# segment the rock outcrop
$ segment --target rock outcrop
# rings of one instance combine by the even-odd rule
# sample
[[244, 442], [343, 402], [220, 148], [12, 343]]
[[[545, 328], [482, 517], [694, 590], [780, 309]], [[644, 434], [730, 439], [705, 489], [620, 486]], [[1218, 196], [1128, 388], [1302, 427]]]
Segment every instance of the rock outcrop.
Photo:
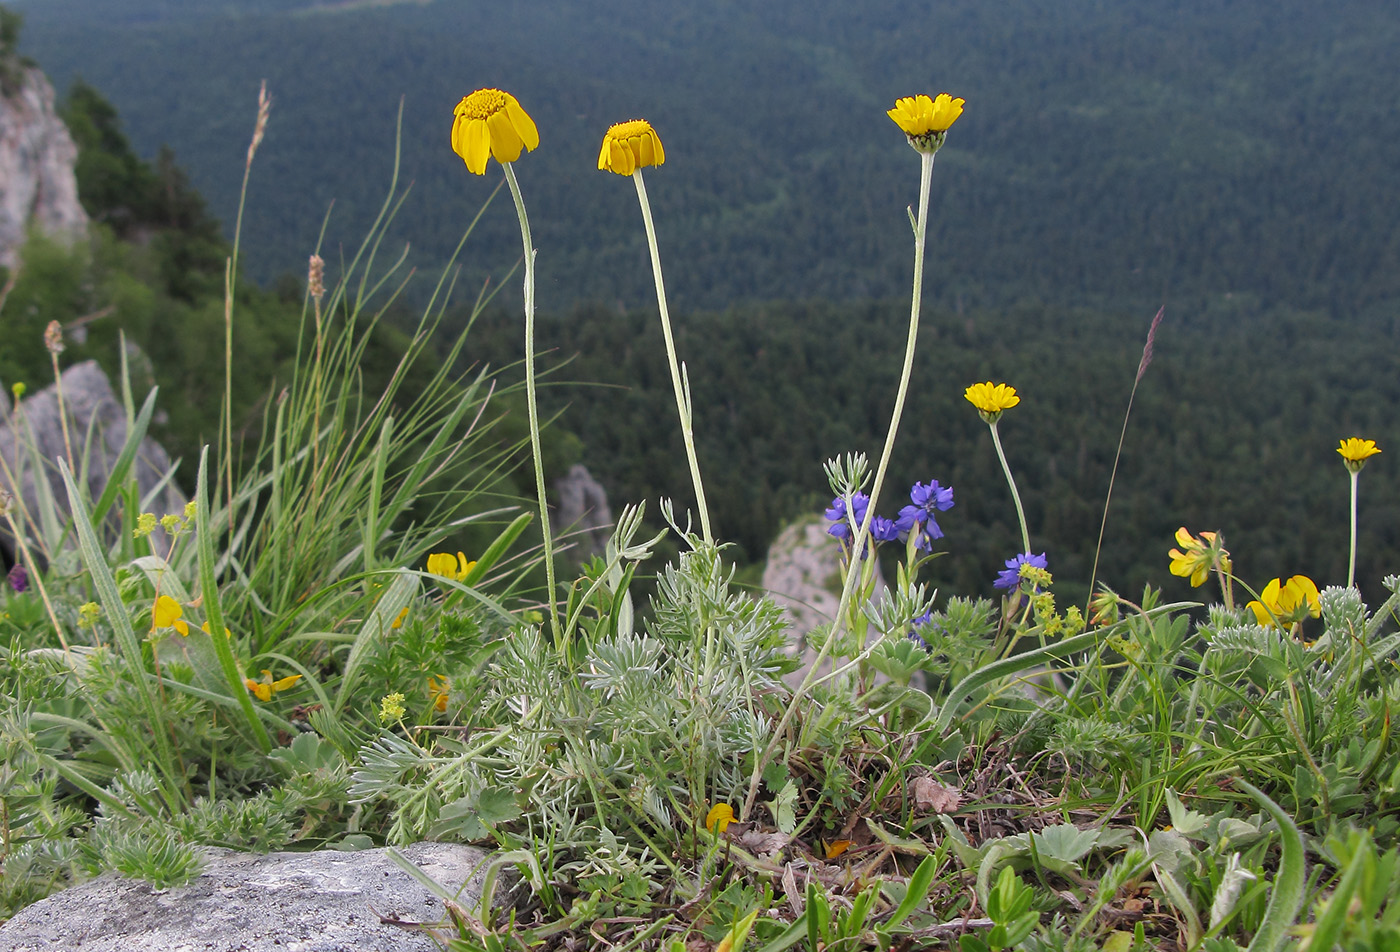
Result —
[[[770, 546], [761, 585], [786, 613], [794, 638], [789, 652], [801, 659], [801, 667], [784, 678], [793, 687], [799, 685], [819, 649], [807, 644], [806, 636], [815, 629], [832, 621], [838, 609], [842, 582], [839, 545], [826, 531], [828, 523], [818, 517], [787, 526]], [[876, 575], [877, 592], [885, 587], [883, 579]], [[830, 670], [829, 662], [823, 662], [822, 673]]]
[[605, 490], [582, 464], [574, 464], [563, 478], [556, 480], [551, 490], [551, 527], [557, 537], [566, 544], [572, 545], [571, 556], [581, 563], [605, 552], [607, 543], [612, 534], [614, 522]]
[[73, 239], [83, 233], [89, 220], [79, 201], [74, 168], [78, 151], [68, 130], [55, 111], [55, 91], [39, 68], [25, 67], [17, 88], [12, 93], [0, 96], [0, 265], [13, 268], [29, 227], [34, 226], [57, 238]]
[[[447, 916], [444, 903], [390, 859], [386, 849], [257, 855], [209, 847], [203, 872], [188, 885], [159, 890], [144, 882], [109, 873], [30, 905], [0, 927], [0, 952], [54, 952], [78, 948], [90, 952], [185, 952], [437, 952], [457, 930], [442, 926]], [[468, 909], [480, 901], [484, 852], [468, 845], [420, 842], [404, 849], [403, 854]], [[420, 926], [439, 927], [445, 942], [438, 942]]]
[[[67, 455], [56, 384], [52, 384], [20, 402], [17, 412], [0, 419], [0, 490], [15, 497], [18, 523], [41, 518], [44, 496], [51, 496], [66, 514], [68, 495], [55, 460]], [[76, 463], [87, 449], [87, 484], [91, 499], [99, 497], [127, 439], [127, 415], [97, 361], [84, 361], [65, 369], [61, 376], [63, 404], [68, 416], [68, 437]], [[148, 436], [140, 444], [133, 470], [142, 499], [159, 488], [158, 496], [146, 506], [158, 516], [182, 511], [186, 499], [171, 481], [161, 486], [173, 464], [168, 454], [160, 444]], [[14, 541], [7, 529], [0, 529], [0, 552], [12, 563], [15, 555]], [[166, 543], [163, 531], [157, 529], [151, 538], [159, 546]]]

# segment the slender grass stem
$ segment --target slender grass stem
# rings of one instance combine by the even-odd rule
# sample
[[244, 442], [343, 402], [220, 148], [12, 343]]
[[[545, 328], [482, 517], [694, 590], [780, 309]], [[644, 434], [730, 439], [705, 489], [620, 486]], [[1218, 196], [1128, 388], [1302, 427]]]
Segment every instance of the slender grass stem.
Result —
[[1031, 553], [1027, 524], [1021, 499], [999, 437], [997, 423], [991, 423], [989, 426], [996, 451], [1011, 491], [1017, 512], [1022, 537], [1023, 551], [1027, 554]]
[[546, 568], [548, 613], [550, 627], [556, 649], [562, 648], [562, 635], [557, 615], [556, 585], [552, 538], [546, 493], [540, 438], [540, 429], [537, 405], [534, 336], [535, 303], [534, 298], [535, 283], [534, 266], [535, 256], [527, 213], [511, 163], [501, 163], [515, 204], [521, 228], [524, 259], [525, 374], [530, 436], [544, 548], [544, 564]]
[[1350, 472], [1351, 482], [1350, 507], [1350, 541], [1347, 584], [1348, 588], [1354, 587], [1355, 569], [1357, 546], [1357, 510], [1359, 471]]
[[[911, 311], [903, 365], [887, 436], [871, 489], [866, 514], [854, 538], [851, 550], [853, 561], [864, 550], [893, 449], [912, 373], [920, 315], [927, 227], [927, 213], [934, 160], [934, 153], [921, 153], [920, 197], [917, 218], [914, 224], [915, 247]], [[817, 680], [821, 663], [829, 656], [838, 636], [855, 588], [859, 572], [848, 569], [832, 628], [799, 687], [795, 691], [762, 756], [756, 759], [741, 819], [747, 819], [756, 800], [763, 770], [780, 744], [801, 700]]]
[[661, 321], [667, 352], [670, 373], [673, 385], [688, 462], [692, 478], [703, 538], [707, 545], [713, 545], [714, 541], [693, 436], [691, 399], [688, 386], [683, 385], [675, 348], [654, 224], [641, 169], [637, 167], [632, 175], [637, 191], [648, 242]]

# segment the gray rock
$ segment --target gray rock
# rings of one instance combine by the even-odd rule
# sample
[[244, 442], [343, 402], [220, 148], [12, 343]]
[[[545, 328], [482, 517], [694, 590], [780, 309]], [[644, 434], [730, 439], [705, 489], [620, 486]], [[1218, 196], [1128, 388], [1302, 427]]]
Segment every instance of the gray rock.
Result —
[[[38, 522], [41, 511], [40, 486], [43, 481], [62, 512], [66, 514], [68, 495], [55, 461], [67, 455], [56, 386], [52, 384], [20, 402], [19, 412], [0, 423], [0, 454], [6, 466], [0, 468], [0, 490], [15, 496], [19, 511], [15, 521], [23, 527], [27, 521]], [[86, 361], [67, 368], [61, 375], [63, 402], [69, 417], [69, 434], [76, 463], [81, 458], [90, 428], [93, 433], [86, 476], [90, 499], [98, 498], [128, 436], [125, 411], [105, 375], [95, 361]], [[133, 468], [142, 500], [159, 486], [173, 464], [165, 449], [148, 436], [143, 440]], [[172, 482], [165, 484], [145, 508], [158, 516], [181, 512], [187, 499]], [[15, 551], [14, 541], [6, 528], [0, 530], [0, 547], [13, 562]], [[159, 528], [151, 537], [160, 553], [169, 548], [164, 533]], [[19, 421], [18, 434], [9, 424], [10, 419]], [[29, 452], [31, 434], [36, 452]]]
[[0, 96], [0, 265], [14, 267], [18, 251], [31, 224], [58, 238], [73, 239], [84, 232], [89, 219], [79, 203], [74, 168], [78, 149], [54, 108], [55, 90], [38, 68], [27, 68], [17, 92], [10, 96]]
[[563, 478], [556, 480], [551, 490], [551, 527], [557, 536], [573, 546], [572, 554], [581, 563], [604, 552], [613, 530], [613, 518], [605, 490], [582, 464], [574, 464]]
[[[196, 952], [434, 952], [442, 947], [425, 931], [393, 922], [433, 925], [446, 920], [444, 904], [390, 860], [385, 849], [256, 855], [210, 848], [206, 870], [189, 885], [164, 890], [110, 873], [29, 906], [0, 927], [0, 952], [51, 952], [78, 948], [87, 952]], [[469, 909], [480, 899], [482, 865], [488, 854], [469, 845], [420, 842], [401, 851], [439, 884], [460, 895], [459, 904]]]
[[[798, 686], [807, 674], [820, 646], [807, 645], [805, 636], [821, 625], [829, 624], [834, 618], [839, 604], [842, 583], [839, 545], [826, 531], [827, 523], [819, 516], [787, 526], [770, 546], [761, 585], [785, 612], [795, 638], [788, 652], [800, 658], [801, 666], [783, 679], [792, 687]], [[886, 587], [883, 579], [878, 573], [876, 579], [876, 595]], [[824, 661], [820, 671], [824, 674], [831, 670], [830, 661]]]

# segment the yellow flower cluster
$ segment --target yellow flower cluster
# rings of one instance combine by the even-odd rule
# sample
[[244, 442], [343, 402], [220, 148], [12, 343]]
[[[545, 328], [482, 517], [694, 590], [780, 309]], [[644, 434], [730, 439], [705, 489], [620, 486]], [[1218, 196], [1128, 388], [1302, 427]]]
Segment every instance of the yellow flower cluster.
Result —
[[1223, 549], [1223, 542], [1215, 532], [1204, 531], [1194, 538], [1184, 526], [1177, 530], [1175, 537], [1181, 549], [1174, 548], [1168, 553], [1171, 558], [1170, 570], [1172, 574], [1181, 577], [1189, 577], [1191, 586], [1200, 587], [1206, 580], [1211, 570], [1218, 569], [1227, 574], [1233, 570], [1228, 550]]

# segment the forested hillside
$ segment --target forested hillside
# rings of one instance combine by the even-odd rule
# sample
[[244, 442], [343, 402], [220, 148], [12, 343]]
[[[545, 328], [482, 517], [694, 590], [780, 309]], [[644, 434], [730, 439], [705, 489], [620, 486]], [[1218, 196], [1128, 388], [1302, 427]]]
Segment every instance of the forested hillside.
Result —
[[[1113, 449], [1149, 317], [1165, 301], [1168, 315], [1129, 430], [1100, 576], [1127, 594], [1167, 579], [1165, 554], [1177, 525], [1224, 530], [1240, 573], [1256, 583], [1300, 571], [1334, 583], [1345, 570], [1346, 478], [1334, 451], [1338, 438], [1360, 434], [1398, 448], [1400, 260], [1400, 120], [1399, 8], [1360, 0], [1321, 10], [1305, 3], [1036, 4], [1029, 1], [865, 4], [858, 17], [837, 2], [685, 5], [536, 0], [490, 8], [444, 0], [390, 4], [29, 0], [23, 47], [64, 84], [79, 74], [115, 103], [138, 151], [184, 196], [177, 160], [229, 229], [260, 79], [267, 77], [276, 105], [251, 181], [242, 259], [258, 279], [301, 272], [332, 203], [326, 258], [359, 240], [381, 201], [394, 159], [395, 117], [403, 98], [402, 175], [417, 182], [392, 229], [420, 268], [443, 261], [498, 177], [471, 177], [446, 144], [453, 104], [482, 84], [510, 88], [536, 117], [543, 144], [517, 164], [540, 250], [541, 346], [569, 365], [552, 375], [556, 458], [580, 454], [620, 503], [689, 492], [661, 351], [642, 231], [631, 184], [594, 169], [600, 133], [614, 120], [645, 114], [661, 131], [669, 161], [648, 176], [682, 349], [694, 386], [701, 457], [722, 537], [740, 562], [759, 558], [783, 522], [826, 504], [822, 460], [850, 449], [876, 454], [887, 423], [907, 309], [910, 244], [904, 208], [917, 197], [917, 162], [883, 112], [896, 95], [947, 89], [969, 100], [936, 167], [925, 330], [893, 486], [935, 477], [957, 488], [941, 575], [949, 591], [981, 592], [1017, 543], [1013, 511], [984, 428], [960, 394], [974, 380], [1008, 380], [1026, 397], [1001, 429], [1028, 505], [1033, 540], [1071, 592], [1087, 584]], [[472, 357], [499, 366], [519, 357], [518, 234], [508, 201], [498, 199], [464, 249], [462, 288], [504, 287], [474, 333]], [[1400, 501], [1385, 455], [1362, 481], [1362, 591], [1400, 566]], [[77, 85], [68, 102], [91, 170], [92, 130], [116, 126]], [[192, 251], [209, 250], [206, 218], [197, 218]], [[205, 261], [189, 274], [218, 277]]]
[[[403, 168], [416, 185], [397, 230], [421, 265], [445, 258], [492, 182], [470, 177], [446, 145], [453, 104], [472, 87], [497, 84], [514, 92], [539, 121], [543, 145], [519, 167], [541, 250], [540, 306], [560, 311], [582, 300], [633, 307], [650, 301], [645, 253], [630, 186], [594, 169], [599, 138], [609, 123], [638, 114], [653, 120], [669, 158], [651, 185], [675, 306], [721, 308], [746, 300], [883, 298], [904, 293], [908, 269], [904, 207], [915, 199], [916, 163], [883, 113], [897, 95], [948, 89], [969, 102], [936, 172], [931, 295], [952, 310], [1026, 301], [1152, 308], [1163, 301], [1193, 308], [1226, 293], [1257, 295], [1265, 305], [1385, 314], [1400, 297], [1399, 168], [1400, 7], [1383, 0], [1252, 2], [1068, 3], [891, 0], [854, 6], [837, 0], [664, 4], [632, 0], [535, 0], [493, 5], [444, 1], [389, 4], [231, 0], [20, 0], [27, 19], [25, 47], [64, 86], [79, 73], [113, 99], [143, 155], [168, 142], [226, 226], [231, 222], [259, 79], [267, 78], [277, 105], [249, 195], [247, 265], [263, 280], [301, 267], [332, 201], [331, 246], [361, 235], [390, 174], [397, 103], [404, 98]], [[510, 209], [500, 202], [468, 248], [470, 284], [504, 273], [519, 253]]]

